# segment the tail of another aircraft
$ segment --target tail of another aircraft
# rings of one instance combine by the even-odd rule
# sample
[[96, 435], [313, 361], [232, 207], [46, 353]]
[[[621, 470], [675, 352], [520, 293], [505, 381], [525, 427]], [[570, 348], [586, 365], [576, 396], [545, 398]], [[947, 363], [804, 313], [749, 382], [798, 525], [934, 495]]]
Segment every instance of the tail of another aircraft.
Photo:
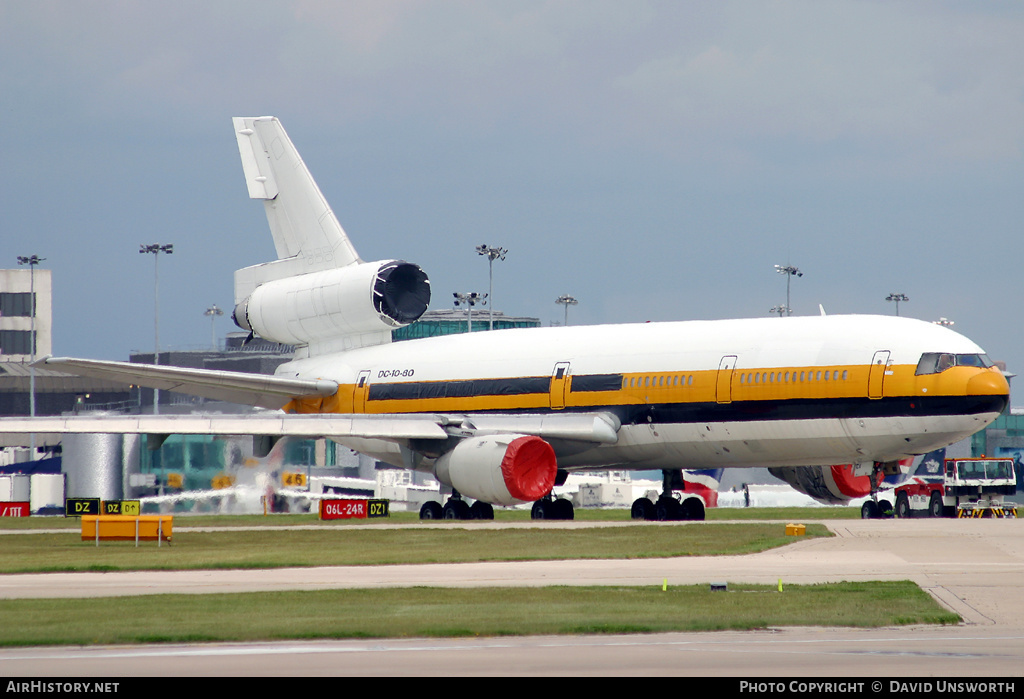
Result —
[[426, 310], [430, 295], [429, 280], [418, 266], [402, 261], [362, 262], [277, 117], [234, 117], [233, 123], [250, 198], [263, 200], [278, 259], [235, 271], [235, 322], [241, 327], [266, 339], [305, 348], [305, 356], [389, 342], [391, 330], [415, 321]]

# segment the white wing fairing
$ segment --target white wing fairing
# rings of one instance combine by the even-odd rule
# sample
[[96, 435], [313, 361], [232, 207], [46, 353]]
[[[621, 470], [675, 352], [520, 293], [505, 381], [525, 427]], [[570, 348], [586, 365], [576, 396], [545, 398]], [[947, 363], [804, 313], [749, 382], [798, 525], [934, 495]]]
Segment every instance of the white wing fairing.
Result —
[[[390, 343], [390, 330], [417, 320], [430, 302], [430, 284], [420, 267], [403, 261], [362, 262], [277, 118], [235, 118], [234, 125], [250, 197], [263, 200], [279, 259], [235, 272], [236, 323], [263, 338], [297, 346], [295, 358], [270, 376], [87, 360], [49, 359], [47, 365], [57, 370], [267, 408], [283, 408], [285, 413], [240, 418], [210, 416], [0, 419], [0, 433], [91, 432], [266, 434], [326, 437], [395, 465], [431, 471], [457, 491], [481, 502], [508, 504], [536, 500], [543, 505], [559, 471], [605, 467], [666, 470], [666, 487], [658, 511], [694, 510], [671, 499], [670, 470], [765, 466], [781, 469], [795, 481], [842, 492], [834, 463], [871, 467], [944, 447], [985, 427], [1007, 406], [1009, 385], [976, 344], [947, 328], [905, 318], [870, 316], [822, 316], [495, 331]], [[539, 509], [540, 516], [563, 516], [564, 506]]]

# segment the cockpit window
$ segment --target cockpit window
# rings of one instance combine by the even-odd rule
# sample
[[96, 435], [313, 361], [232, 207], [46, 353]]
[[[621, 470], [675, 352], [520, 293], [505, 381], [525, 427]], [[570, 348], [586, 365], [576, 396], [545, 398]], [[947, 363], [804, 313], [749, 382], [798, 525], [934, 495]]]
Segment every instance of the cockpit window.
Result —
[[993, 362], [984, 354], [923, 353], [920, 359], [915, 372], [916, 375], [923, 375], [940, 373], [954, 366], [967, 366], [985, 368], [993, 366]]

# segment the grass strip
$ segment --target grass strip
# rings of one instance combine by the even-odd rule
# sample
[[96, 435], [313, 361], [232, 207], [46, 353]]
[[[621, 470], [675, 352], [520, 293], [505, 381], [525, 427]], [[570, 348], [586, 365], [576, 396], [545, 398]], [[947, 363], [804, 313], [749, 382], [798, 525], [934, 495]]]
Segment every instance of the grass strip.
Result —
[[780, 594], [774, 586], [730, 585], [728, 592], [711, 592], [708, 586], [618, 587], [475, 588], [469, 589], [423, 588], [152, 596], [84, 599], [0, 600], [0, 645], [114, 644], [280, 640], [285, 639], [440, 637], [600, 633], [638, 633], [760, 629], [783, 626], [831, 626], [872, 627], [914, 624], [954, 624], [960, 618], [942, 609], [912, 581], [787, 585]]
[[[394, 512], [386, 519], [342, 520], [321, 521], [317, 514], [226, 515], [173, 513], [176, 527], [227, 527], [317, 525], [340, 527], [353, 527], [381, 524], [414, 524], [420, 522], [417, 512]], [[737, 508], [711, 508], [706, 511], [707, 521], [741, 521], [764, 520], [811, 521], [860, 518], [860, 508], [840, 506], [819, 507]], [[0, 530], [63, 529], [80, 529], [79, 519], [75, 518], [33, 516], [18, 518], [0, 518]], [[585, 522], [631, 522], [630, 509], [587, 509], [577, 508], [574, 519]], [[531, 522], [530, 510], [510, 510], [495, 508], [495, 519], [499, 522]], [[429, 526], [447, 525], [458, 526], [466, 523], [435, 521], [423, 523]]]
[[[670, 526], [598, 527], [575, 529], [549, 529], [405, 528], [395, 529], [335, 528], [308, 530], [266, 529], [175, 533], [173, 545], [157, 547], [155, 542], [102, 542], [82, 541], [78, 531], [0, 536], [0, 573], [263, 568], [338, 565], [364, 565], [613, 558], [644, 558], [748, 554], [792, 543], [796, 538], [785, 535], [785, 525], [760, 523], [701, 523]], [[807, 524], [807, 537], [832, 536], [822, 524]]]

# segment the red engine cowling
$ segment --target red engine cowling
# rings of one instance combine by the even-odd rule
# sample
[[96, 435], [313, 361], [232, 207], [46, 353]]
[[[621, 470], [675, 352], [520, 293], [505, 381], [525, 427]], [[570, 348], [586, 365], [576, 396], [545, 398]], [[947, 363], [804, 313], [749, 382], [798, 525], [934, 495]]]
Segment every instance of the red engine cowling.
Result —
[[[844, 504], [850, 500], [869, 495], [871, 491], [871, 483], [870, 476], [854, 476], [852, 464], [800, 467], [770, 468], [769, 472], [774, 476], [784, 481], [797, 490], [825, 504]], [[882, 477], [879, 473], [879, 484]]]
[[539, 437], [514, 434], [503, 434], [470, 437], [458, 443], [455, 448], [437, 459], [434, 466], [434, 472], [438, 479], [468, 497], [499, 505], [513, 505], [537, 500], [548, 494], [554, 485], [557, 467], [554, 451], [548, 443]]

